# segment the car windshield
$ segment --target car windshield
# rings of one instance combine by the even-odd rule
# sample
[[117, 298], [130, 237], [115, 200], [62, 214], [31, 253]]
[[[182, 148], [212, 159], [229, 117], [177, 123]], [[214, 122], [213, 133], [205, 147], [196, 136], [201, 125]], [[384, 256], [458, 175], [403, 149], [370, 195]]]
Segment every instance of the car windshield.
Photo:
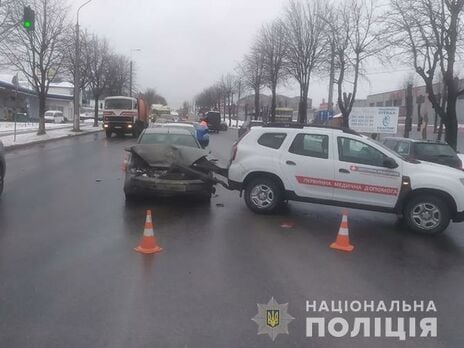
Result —
[[199, 146], [195, 139], [192, 135], [184, 134], [160, 133], [145, 133], [140, 140], [140, 144], [166, 144], [184, 146], [190, 147], [199, 148]]
[[181, 129], [189, 131], [190, 133], [194, 133], [195, 131], [195, 127], [192, 125], [170, 124], [156, 124], [155, 127], [159, 127], [164, 128], [171, 127], [177, 129]]
[[132, 104], [132, 100], [128, 99], [107, 99], [105, 102], [105, 109], [113, 109], [126, 110], [130, 110], [133, 108]]
[[415, 152], [418, 157], [426, 157], [430, 156], [437, 157], [455, 157], [456, 153], [450, 146], [446, 144], [430, 143], [417, 143], [415, 146]]

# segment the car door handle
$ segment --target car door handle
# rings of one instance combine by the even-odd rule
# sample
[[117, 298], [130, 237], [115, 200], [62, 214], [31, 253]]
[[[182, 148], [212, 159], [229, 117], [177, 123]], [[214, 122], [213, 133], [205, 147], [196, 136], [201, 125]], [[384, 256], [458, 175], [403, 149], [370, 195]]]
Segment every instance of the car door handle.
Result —
[[350, 171], [346, 169], [341, 168], [340, 167], [339, 172], [345, 174], [349, 174], [350, 172]]
[[286, 164], [289, 165], [295, 166], [297, 164], [295, 162], [288, 160], [287, 159]]

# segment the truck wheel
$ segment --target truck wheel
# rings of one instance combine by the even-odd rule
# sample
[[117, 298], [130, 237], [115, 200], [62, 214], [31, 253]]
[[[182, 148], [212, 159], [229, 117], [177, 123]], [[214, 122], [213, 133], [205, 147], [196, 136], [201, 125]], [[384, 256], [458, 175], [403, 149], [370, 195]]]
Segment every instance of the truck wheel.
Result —
[[106, 129], [105, 132], [107, 138], [111, 138], [112, 132], [110, 129]]
[[269, 214], [275, 211], [282, 201], [282, 190], [276, 181], [268, 177], [263, 176], [251, 180], [246, 186], [244, 199], [249, 209], [256, 213], [263, 214]]
[[450, 222], [450, 208], [445, 200], [440, 197], [430, 194], [424, 194], [422, 195], [418, 195], [412, 198], [406, 205], [404, 211], [404, 219], [409, 228], [415, 232], [427, 234], [437, 234], [443, 232], [448, 226]]

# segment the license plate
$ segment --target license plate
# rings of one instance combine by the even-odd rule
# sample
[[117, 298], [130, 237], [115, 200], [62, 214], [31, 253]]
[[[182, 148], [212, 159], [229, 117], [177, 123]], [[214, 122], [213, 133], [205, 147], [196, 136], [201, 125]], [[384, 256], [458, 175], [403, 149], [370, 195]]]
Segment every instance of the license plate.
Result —
[[119, 126], [116, 126], [113, 128], [117, 129], [121, 129], [123, 127]]

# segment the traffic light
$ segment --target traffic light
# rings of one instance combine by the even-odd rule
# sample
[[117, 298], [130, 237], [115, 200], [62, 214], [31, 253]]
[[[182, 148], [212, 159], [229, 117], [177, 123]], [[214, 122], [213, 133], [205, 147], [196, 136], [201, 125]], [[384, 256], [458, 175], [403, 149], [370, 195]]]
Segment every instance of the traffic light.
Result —
[[23, 27], [28, 31], [34, 31], [35, 21], [35, 12], [32, 10], [30, 6], [26, 6], [24, 7], [23, 18]]

